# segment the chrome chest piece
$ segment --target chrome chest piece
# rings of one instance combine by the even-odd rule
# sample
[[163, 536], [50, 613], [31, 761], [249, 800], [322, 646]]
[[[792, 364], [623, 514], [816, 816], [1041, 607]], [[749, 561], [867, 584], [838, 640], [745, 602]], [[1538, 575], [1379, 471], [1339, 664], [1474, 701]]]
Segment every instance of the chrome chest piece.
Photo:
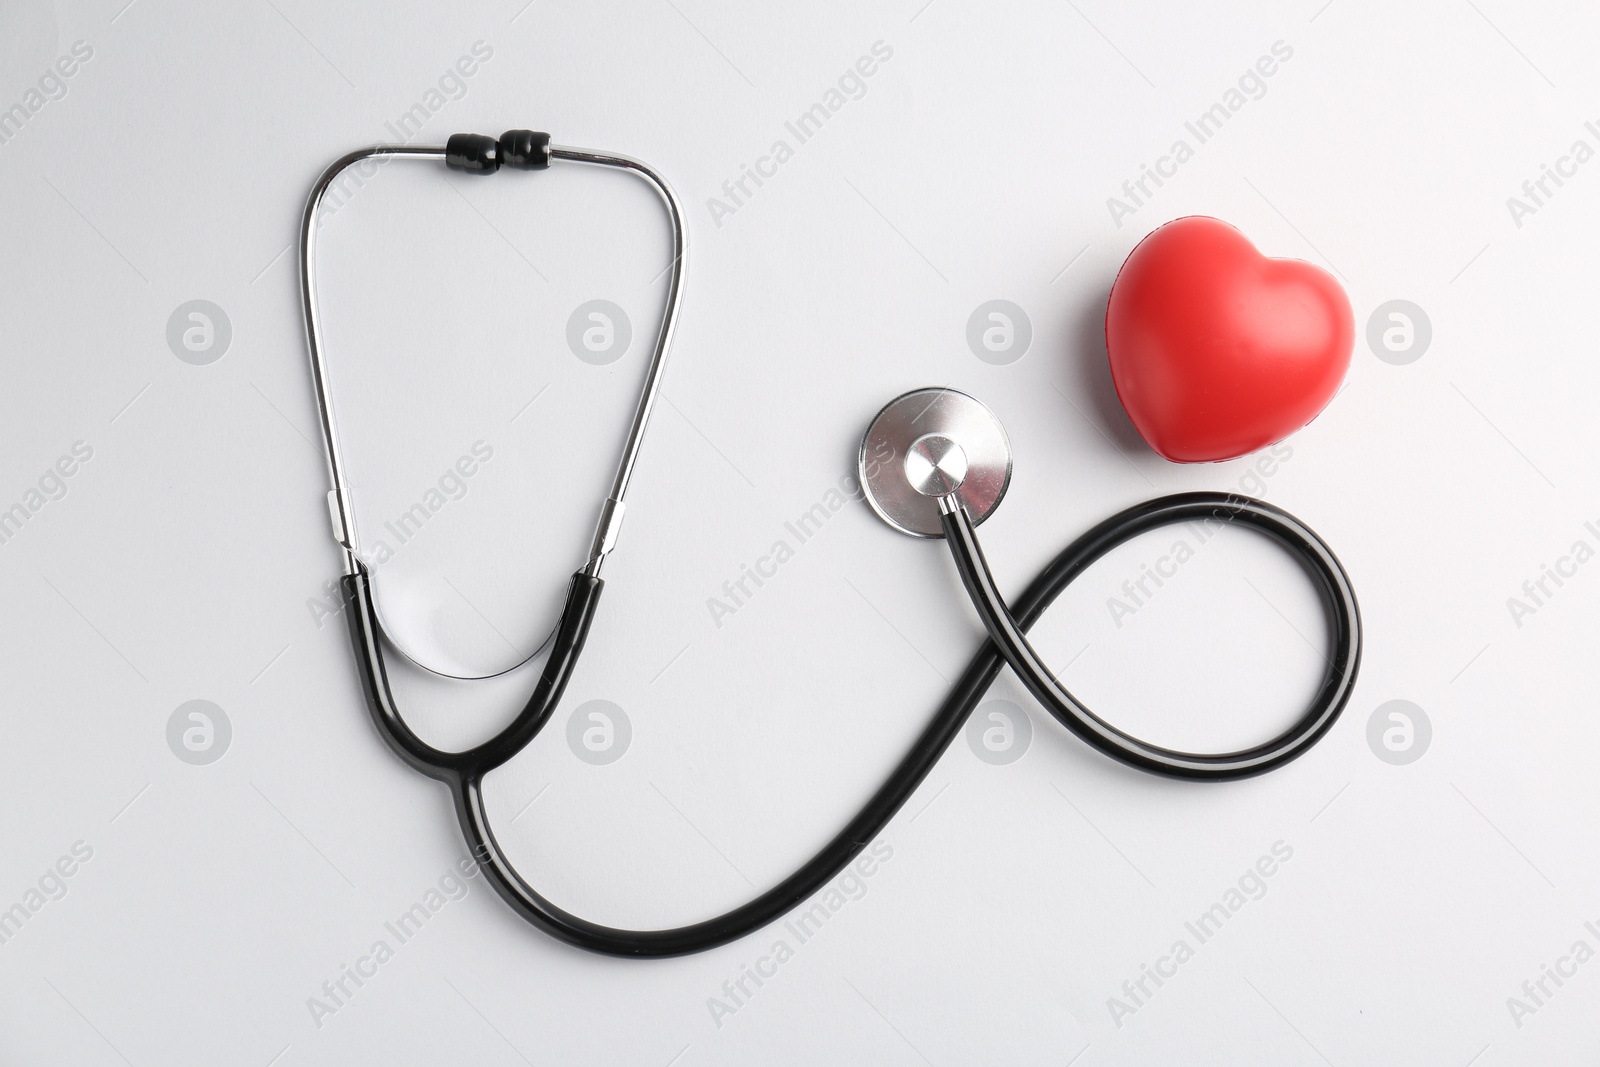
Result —
[[966, 393], [947, 388], [924, 388], [905, 393], [884, 406], [871, 422], [858, 452], [858, 472], [867, 502], [892, 528], [923, 539], [943, 537], [940, 500], [949, 496], [966, 509], [975, 525], [983, 522], [998, 506], [1009, 487], [1012, 471], [1011, 447], [1000, 422], [986, 406]]

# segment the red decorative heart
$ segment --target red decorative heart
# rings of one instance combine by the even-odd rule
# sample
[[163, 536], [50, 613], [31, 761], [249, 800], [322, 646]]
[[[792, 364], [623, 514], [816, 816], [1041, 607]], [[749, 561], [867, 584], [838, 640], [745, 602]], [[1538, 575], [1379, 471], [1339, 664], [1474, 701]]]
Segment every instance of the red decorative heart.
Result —
[[1139, 433], [1161, 456], [1180, 463], [1229, 460], [1275, 443], [1310, 422], [1334, 396], [1350, 364], [1354, 330], [1351, 304], [1338, 282], [1323, 269], [1303, 261], [1264, 257], [1239, 230], [1214, 218], [1193, 215], [1162, 225], [1138, 244], [1123, 265], [1112, 287], [1105, 320], [1106, 341], [1115, 390]]

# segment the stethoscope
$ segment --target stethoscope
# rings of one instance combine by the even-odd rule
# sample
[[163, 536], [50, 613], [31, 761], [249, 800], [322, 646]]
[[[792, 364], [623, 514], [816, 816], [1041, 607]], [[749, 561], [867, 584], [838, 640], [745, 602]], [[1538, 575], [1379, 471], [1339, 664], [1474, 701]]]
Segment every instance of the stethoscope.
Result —
[[[1349, 699], [1359, 666], [1361, 639], [1358, 607], [1347, 573], [1326, 543], [1299, 519], [1265, 502], [1234, 494], [1200, 492], [1161, 497], [1121, 511], [1081, 535], [1047, 565], [1015, 602], [1008, 603], [997, 587], [975, 532], [1005, 496], [1013, 468], [1009, 442], [996, 416], [971, 396], [949, 388], [917, 389], [890, 401], [870, 423], [857, 456], [861, 484], [872, 509], [894, 528], [912, 536], [944, 539], [988, 636], [935, 714], [882, 786], [826, 846], [782, 881], [737, 908], [709, 919], [672, 929], [630, 930], [603, 926], [563, 910], [536, 891], [510, 862], [491, 828], [483, 797], [483, 778], [521, 752], [548, 722], [576, 666], [603, 588], [601, 566], [616, 544], [627, 488], [656, 397], [679, 309], [685, 249], [681, 207], [665, 181], [647, 165], [624, 156], [553, 145], [545, 133], [512, 130], [497, 140], [483, 135], [453, 135], [444, 147], [372, 146], [345, 155], [326, 169], [311, 189], [301, 226], [301, 286], [309, 351], [328, 463], [331, 519], [344, 562], [343, 588], [365, 694], [378, 731], [403, 761], [449, 786], [466, 842], [489, 882], [519, 916], [559, 938], [594, 952], [653, 958], [696, 952], [739, 938], [782, 916], [840, 873], [884, 828], [929, 772], [1005, 665], [1062, 725], [1108, 756], [1148, 772], [1184, 779], [1227, 780], [1262, 774], [1297, 758], [1328, 732]], [[384, 644], [398, 649], [379, 616], [369, 571], [359, 551], [349, 488], [344, 481], [315, 298], [315, 235], [322, 196], [345, 169], [368, 158], [441, 161], [451, 168], [487, 175], [505, 167], [541, 171], [557, 161], [620, 169], [640, 177], [659, 194], [671, 225], [673, 256], [662, 321], [608, 496], [602, 505], [587, 559], [572, 577], [553, 637], [542, 673], [525, 708], [496, 737], [465, 751], [445, 752], [426, 743], [406, 724], [393, 698], [386, 670]], [[1267, 535], [1301, 561], [1322, 596], [1331, 624], [1325, 671], [1310, 706], [1291, 727], [1259, 745], [1228, 753], [1187, 753], [1140, 740], [1096, 715], [1062, 685], [1025, 635], [1066, 586], [1110, 550], [1150, 530], [1185, 522], [1244, 526]]]

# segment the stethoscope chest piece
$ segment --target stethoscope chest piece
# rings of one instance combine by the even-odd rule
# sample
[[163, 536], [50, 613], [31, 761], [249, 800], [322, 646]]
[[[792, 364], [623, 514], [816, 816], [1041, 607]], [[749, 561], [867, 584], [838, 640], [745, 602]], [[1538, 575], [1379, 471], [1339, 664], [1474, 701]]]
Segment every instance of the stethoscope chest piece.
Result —
[[866, 501], [889, 525], [906, 534], [926, 538], [942, 538], [940, 499], [951, 494], [965, 507], [974, 525], [982, 522], [997, 508], [1009, 485], [1012, 471], [1011, 446], [999, 421], [987, 407], [968, 394], [947, 388], [925, 388], [908, 392], [892, 400], [874, 417], [863, 439], [858, 456], [858, 472]]

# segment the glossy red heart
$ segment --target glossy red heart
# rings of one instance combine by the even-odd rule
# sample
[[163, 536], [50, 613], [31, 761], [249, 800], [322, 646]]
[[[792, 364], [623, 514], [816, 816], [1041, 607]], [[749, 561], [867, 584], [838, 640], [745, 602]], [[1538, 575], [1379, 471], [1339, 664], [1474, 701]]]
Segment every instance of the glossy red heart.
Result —
[[1123, 265], [1112, 287], [1105, 320], [1106, 343], [1115, 390], [1139, 433], [1161, 456], [1180, 463], [1228, 460], [1275, 443], [1307, 424], [1326, 406], [1340, 386], [1350, 362], [1354, 332], [1352, 309], [1344, 290], [1329, 273], [1308, 262], [1264, 257], [1239, 230], [1214, 218], [1193, 215], [1162, 225], [1138, 244]]

